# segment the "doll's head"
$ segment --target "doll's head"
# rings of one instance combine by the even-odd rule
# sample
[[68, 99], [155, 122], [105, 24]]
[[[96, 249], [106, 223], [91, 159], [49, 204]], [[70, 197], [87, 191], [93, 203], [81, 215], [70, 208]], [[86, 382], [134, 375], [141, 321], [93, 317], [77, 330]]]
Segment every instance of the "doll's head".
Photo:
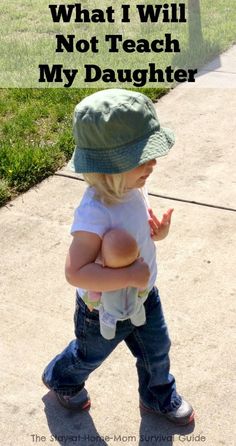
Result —
[[128, 232], [123, 229], [112, 229], [105, 234], [103, 238], [102, 246], [101, 251], [101, 256], [103, 260], [104, 266], [115, 268], [123, 267], [127, 266], [131, 264], [136, 260], [139, 255], [139, 248], [135, 240]]

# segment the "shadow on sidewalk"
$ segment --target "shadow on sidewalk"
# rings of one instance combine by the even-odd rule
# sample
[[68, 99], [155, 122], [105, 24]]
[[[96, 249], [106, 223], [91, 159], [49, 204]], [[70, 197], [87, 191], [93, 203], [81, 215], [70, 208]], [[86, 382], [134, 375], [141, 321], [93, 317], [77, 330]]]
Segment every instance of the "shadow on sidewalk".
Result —
[[[150, 446], [158, 444], [160, 446], [173, 446], [174, 435], [181, 437], [190, 436], [194, 429], [194, 423], [188, 426], [176, 426], [162, 418], [151, 414], [142, 414], [138, 439], [134, 434], [115, 434], [114, 431], [106, 432], [103, 436], [99, 434], [95, 426], [92, 418], [89, 412], [77, 412], [69, 411], [60, 406], [53, 392], [49, 391], [42, 399], [45, 406], [45, 412], [49, 429], [51, 433], [50, 442], [56, 441], [61, 445], [71, 444], [83, 446], [88, 446], [94, 444], [99, 444], [99, 446], [109, 446], [109, 442], [117, 440], [119, 444], [127, 443], [136, 444], [141, 446], [146, 444]], [[129, 425], [127, 420], [127, 426]]]
[[60, 445], [64, 446], [68, 444], [71, 444], [83, 446], [95, 444], [99, 444], [99, 446], [108, 446], [108, 443], [99, 434], [89, 413], [90, 412], [74, 412], [63, 408], [58, 402], [53, 392], [49, 391], [42, 399], [45, 406], [45, 412], [47, 419], [49, 429], [51, 433], [51, 440], [52, 442], [57, 440]]
[[139, 446], [147, 445], [150, 446], [154, 445], [163, 446], [173, 446], [174, 436], [176, 435], [184, 441], [189, 440], [191, 434], [194, 430], [195, 426], [194, 422], [187, 426], [177, 426], [170, 422], [154, 414], [142, 414], [139, 436]]

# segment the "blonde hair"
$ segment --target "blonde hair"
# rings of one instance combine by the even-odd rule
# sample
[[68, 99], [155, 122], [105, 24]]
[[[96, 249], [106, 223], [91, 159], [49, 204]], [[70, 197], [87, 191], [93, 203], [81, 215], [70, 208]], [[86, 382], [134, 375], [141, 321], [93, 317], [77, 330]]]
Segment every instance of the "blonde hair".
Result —
[[90, 173], [84, 173], [83, 176], [85, 180], [90, 186], [95, 188], [96, 190], [95, 198], [108, 205], [117, 204], [121, 202], [126, 191], [125, 182], [125, 173], [117, 174], [112, 174]]

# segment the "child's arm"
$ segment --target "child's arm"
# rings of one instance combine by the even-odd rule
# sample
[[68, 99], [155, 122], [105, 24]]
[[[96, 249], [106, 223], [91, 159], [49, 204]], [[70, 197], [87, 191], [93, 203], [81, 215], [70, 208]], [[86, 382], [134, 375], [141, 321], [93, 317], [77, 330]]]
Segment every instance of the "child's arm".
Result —
[[150, 216], [149, 223], [151, 230], [151, 236], [154, 241], [158, 241], [163, 239], [168, 235], [171, 222], [171, 216], [174, 209], [168, 209], [166, 213], [164, 213], [161, 221], [159, 221], [151, 209], [148, 210]]
[[65, 272], [66, 278], [69, 283], [74, 286], [93, 291], [112, 291], [116, 289], [125, 288], [130, 286], [138, 288], [146, 287], [150, 276], [150, 272], [147, 264], [140, 258], [130, 266], [123, 268], [111, 268], [103, 267], [95, 262], [101, 247], [101, 238], [96, 234], [90, 232], [78, 231], [74, 236], [66, 259]]

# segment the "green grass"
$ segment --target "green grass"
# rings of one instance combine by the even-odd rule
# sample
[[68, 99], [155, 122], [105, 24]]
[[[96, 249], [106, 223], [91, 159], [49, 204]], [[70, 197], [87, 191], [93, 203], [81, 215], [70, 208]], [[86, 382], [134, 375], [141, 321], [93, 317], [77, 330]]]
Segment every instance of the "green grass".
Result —
[[[26, 191], [62, 167], [71, 157], [74, 147], [74, 143], [72, 135], [72, 116], [75, 105], [84, 97], [96, 90], [82, 89], [78, 90], [54, 89], [0, 89], [0, 207], [20, 193]], [[164, 94], [166, 90], [143, 89], [142, 91], [154, 100]]]

